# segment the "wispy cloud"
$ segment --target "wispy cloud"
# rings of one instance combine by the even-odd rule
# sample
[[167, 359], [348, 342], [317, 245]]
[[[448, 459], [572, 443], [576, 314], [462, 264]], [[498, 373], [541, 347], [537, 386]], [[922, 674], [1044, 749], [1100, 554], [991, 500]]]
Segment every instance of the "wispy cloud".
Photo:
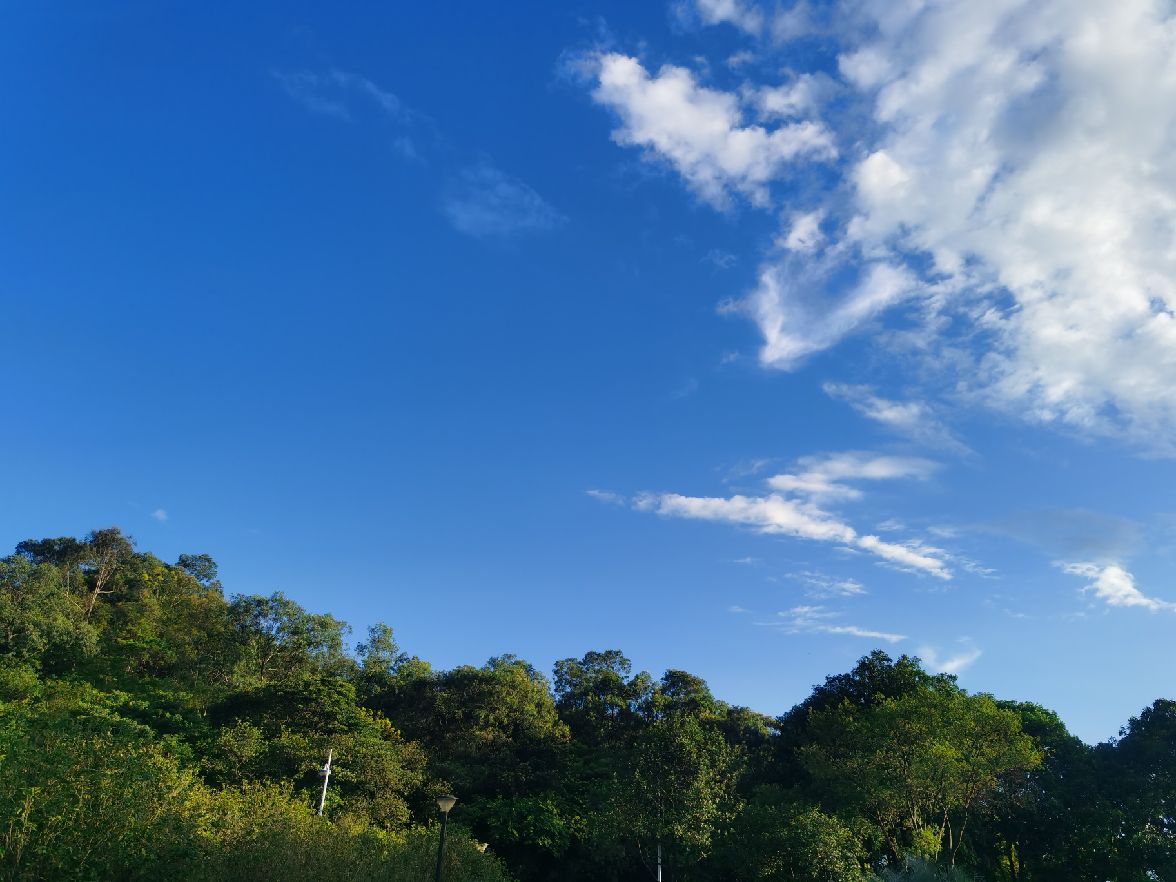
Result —
[[646, 493], [638, 496], [634, 505], [640, 510], [653, 512], [662, 516], [714, 521], [750, 527], [760, 532], [828, 543], [866, 552], [895, 567], [947, 580], [953, 578], [942, 550], [917, 541], [891, 542], [870, 534], [862, 535], [840, 517], [822, 507], [829, 501], [860, 499], [861, 491], [849, 482], [901, 478], [926, 478], [934, 469], [936, 464], [924, 459], [870, 454], [854, 451], [802, 458], [796, 470], [776, 475], [766, 482], [774, 492], [762, 496], [696, 497], [673, 493]]
[[1018, 513], [984, 525], [982, 529], [1037, 546], [1052, 556], [1065, 560], [1113, 560], [1127, 558], [1143, 542], [1143, 528], [1138, 522], [1118, 516], [1082, 509], [1042, 509]]
[[154, 519], [162, 523], [167, 521], [169, 516], [167, 511], [162, 508], [157, 508], [149, 515]]
[[761, 563], [762, 559], [755, 557], [747, 556], [742, 558], [733, 559], [728, 562], [746, 566], [753, 566]]
[[589, 489], [585, 491], [586, 495], [600, 502], [613, 505], [624, 505], [628, 502], [625, 497], [614, 492], [597, 489]]
[[478, 238], [500, 238], [547, 231], [563, 226], [567, 219], [528, 184], [496, 167], [488, 158], [462, 159], [463, 152], [438, 131], [432, 119], [408, 106], [397, 95], [368, 78], [334, 68], [326, 73], [307, 71], [273, 71], [272, 76], [289, 97], [312, 112], [354, 123], [363, 109], [374, 109], [380, 118], [395, 126], [396, 135], [392, 140], [393, 152], [404, 160], [423, 163], [430, 160], [439, 166], [436, 173], [445, 177], [440, 201], [443, 214], [457, 231]]
[[927, 669], [938, 673], [957, 674], [970, 666], [981, 657], [982, 651], [975, 647], [970, 647], [951, 654], [942, 654], [932, 646], [924, 645], [919, 648], [917, 654]]
[[896, 643], [907, 639], [905, 635], [867, 628], [856, 625], [838, 624], [831, 621], [840, 617], [841, 613], [830, 610], [822, 606], [802, 605], [777, 613], [776, 618], [755, 624], [779, 630], [792, 634], [808, 633], [850, 636]]
[[713, 248], [703, 255], [702, 260], [721, 270], [727, 270], [732, 268], [738, 261], [737, 255], [723, 249]]
[[921, 401], [897, 401], [877, 395], [871, 387], [862, 385], [825, 383], [822, 388], [831, 397], [844, 401], [861, 415], [895, 432], [927, 446], [963, 454], [971, 452], [935, 415], [930, 405]]
[[814, 597], [851, 596], [865, 594], [867, 589], [857, 580], [850, 578], [838, 578], [814, 571], [803, 571], [803, 572], [788, 574], [790, 578], [804, 585], [807, 594]]
[[1122, 607], [1140, 607], [1153, 612], [1164, 610], [1176, 611], [1176, 602], [1163, 601], [1146, 595], [1136, 586], [1133, 575], [1118, 564], [1100, 564], [1088, 562], [1059, 563], [1059, 566], [1068, 574], [1078, 576], [1088, 580], [1088, 584], [1084, 591], [1090, 593], [1109, 606]]
[[858, 451], [849, 451], [800, 458], [797, 464], [799, 468], [792, 472], [776, 475], [767, 481], [773, 489], [805, 495], [814, 498], [859, 499], [863, 492], [849, 482], [866, 480], [873, 481], [906, 478], [926, 479], [938, 468], [938, 464], [924, 458], [883, 455]]
[[506, 237], [523, 233], [537, 233], [557, 228], [566, 222], [566, 218], [526, 184], [485, 162], [463, 169], [450, 184], [443, 201], [444, 212], [455, 228], [461, 232], [477, 237]]
[[412, 111], [393, 93], [381, 87], [371, 80], [358, 74], [334, 69], [324, 73], [309, 71], [272, 71], [271, 75], [288, 96], [311, 111], [349, 121], [354, 119], [359, 101], [365, 102], [401, 125], [408, 126], [425, 118]]

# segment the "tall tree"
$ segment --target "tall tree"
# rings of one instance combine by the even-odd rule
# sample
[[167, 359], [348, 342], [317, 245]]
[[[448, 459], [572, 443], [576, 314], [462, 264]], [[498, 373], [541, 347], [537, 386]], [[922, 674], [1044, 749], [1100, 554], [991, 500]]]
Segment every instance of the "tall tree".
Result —
[[133, 554], [133, 539], [123, 534], [119, 528], [113, 527], [93, 531], [87, 535], [85, 543], [86, 554], [80, 565], [87, 576], [89, 587], [89, 595], [85, 610], [86, 618], [90, 618], [100, 596], [114, 593], [112, 583], [120, 568], [130, 560]]

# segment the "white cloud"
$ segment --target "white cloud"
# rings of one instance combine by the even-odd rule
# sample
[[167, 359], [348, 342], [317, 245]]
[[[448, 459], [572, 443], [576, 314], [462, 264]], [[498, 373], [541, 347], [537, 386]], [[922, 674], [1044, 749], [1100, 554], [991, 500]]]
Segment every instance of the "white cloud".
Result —
[[772, 86], [745, 86], [743, 96], [745, 102], [755, 109], [761, 119], [793, 119], [816, 115], [824, 103], [836, 89], [836, 85], [827, 75], [804, 73], [784, 84]]
[[769, 486], [782, 491], [805, 494], [815, 498], [861, 498], [862, 491], [846, 482], [866, 480], [890, 480], [904, 478], [926, 479], [939, 467], [934, 461], [916, 457], [880, 455], [858, 450], [814, 456], [802, 457], [796, 464], [800, 467], [792, 472], [779, 474], [768, 479]]
[[160, 522], [166, 522], [168, 519], [168, 512], [162, 508], [158, 508], [152, 512], [150, 516], [154, 519]]
[[828, 132], [821, 123], [806, 121], [786, 124], [770, 130], [760, 125], [745, 125], [738, 96], [700, 85], [691, 70], [666, 64], [652, 77], [636, 58], [612, 53], [600, 56], [594, 100], [616, 112], [621, 124], [613, 133], [613, 140], [620, 145], [641, 147], [668, 161], [700, 197], [719, 207], [727, 205], [733, 191], [760, 205], [768, 204], [768, 183], [781, 177], [789, 165], [801, 159], [828, 159], [836, 153]]
[[935, 672], [949, 674], [957, 674], [971, 665], [982, 656], [982, 652], [979, 648], [972, 647], [950, 655], [942, 655], [934, 648], [930, 646], [921, 646], [917, 654], [927, 669]]
[[[838, 26], [830, 56], [849, 95], [835, 102], [804, 95], [798, 83], [752, 82], [743, 89], [743, 106], [764, 115], [807, 121], [773, 130], [745, 123], [739, 96], [699, 85], [689, 71], [669, 65], [652, 77], [631, 57], [606, 55], [595, 96], [620, 115], [617, 143], [639, 146], [672, 164], [696, 192], [717, 205], [740, 193], [755, 205], [768, 206], [773, 183], [786, 177], [796, 159], [831, 157], [835, 144], [851, 154], [825, 196], [791, 204], [792, 211], [826, 210], [820, 245], [796, 231], [795, 248], [766, 252], [756, 286], [743, 305], [763, 333], [762, 364], [792, 370], [806, 359], [880, 323], [881, 314], [902, 306], [922, 325], [921, 354], [940, 370], [942, 387], [976, 401], [1090, 434], [1121, 434], [1168, 454], [1176, 450], [1176, 202], [1176, 14], [1162, 0], [1022, 0], [915, 2], [846, 0], [829, 6]], [[780, 39], [812, 30], [814, 11], [804, 2], [770, 14], [743, 0], [693, 0], [698, 19]]]
[[887, 309], [914, 296], [919, 290], [918, 282], [910, 272], [897, 263], [874, 261], [862, 267], [855, 283], [829, 307], [830, 298], [823, 294], [829, 276], [845, 268], [831, 258], [805, 261], [790, 258], [766, 263], [761, 269], [758, 285], [743, 307], [756, 321], [764, 338], [759, 360], [766, 366], [783, 369], [794, 368], [811, 355], [829, 348]]
[[792, 216], [788, 233], [780, 238], [777, 244], [781, 247], [793, 252], [806, 253], [814, 251], [823, 241], [823, 235], [820, 228], [820, 224], [824, 216], [824, 212], [819, 211], [796, 213]]
[[849, 578], [839, 579], [816, 571], [805, 571], [798, 573], [790, 574], [790, 578], [800, 582], [806, 586], [806, 593], [815, 597], [848, 596], [860, 595], [867, 593], [865, 587], [855, 579]]
[[728, 23], [752, 35], [758, 35], [765, 27], [765, 19], [761, 10], [753, 3], [742, 0], [694, 0], [694, 9], [703, 23], [710, 25]]
[[882, 640], [893, 643], [899, 642], [906, 639], [905, 635], [868, 629], [853, 625], [844, 625], [836, 626], [830, 625], [819, 628], [820, 632], [832, 634], [842, 634], [864, 638]]
[[691, 497], [670, 493], [643, 496], [639, 502], [639, 509], [654, 512], [662, 516], [715, 521], [750, 526], [764, 533], [785, 535], [813, 540], [849, 543], [854, 541], [856, 534], [852, 528], [812, 505], [773, 494], [765, 497], [751, 497], [736, 495], [729, 498], [715, 497]]
[[1000, 579], [999, 572], [994, 568], [983, 565], [977, 561], [957, 555], [953, 555], [950, 559], [962, 569], [981, 578], [990, 579]]
[[905, 544], [889, 542], [872, 535], [864, 535], [857, 538], [857, 547], [872, 553], [901, 568], [925, 572], [946, 579], [950, 579], [950, 574], [941, 558], [944, 554], [943, 550], [916, 543]]
[[465, 169], [451, 184], [443, 202], [444, 213], [458, 231], [480, 238], [542, 232], [564, 225], [567, 219], [527, 184], [484, 162]]
[[846, 402], [859, 414], [913, 440], [931, 447], [954, 451], [962, 454], [971, 452], [935, 415], [931, 405], [921, 401], [897, 401], [878, 396], [870, 386], [846, 384], [825, 383], [822, 388], [829, 396]]
[[829, 620], [838, 618], [841, 614], [820, 606], [803, 605], [777, 613], [776, 619], [755, 624], [781, 630], [787, 633], [813, 633], [837, 635], [845, 635], [896, 643], [906, 639], [905, 635], [866, 628], [855, 625], [834, 624]]
[[748, 50], [741, 50], [728, 57], [726, 61], [726, 65], [733, 70], [738, 69], [756, 60], [756, 54]]
[[[1115, 4], [1063, 2], [938, 3], [889, 22], [893, 4], [876, 0], [864, 6], [880, 36], [842, 57], [841, 70], [856, 86], [874, 91], [873, 121], [883, 128], [878, 144], [853, 170], [857, 209], [849, 231], [864, 252], [923, 252], [951, 294], [950, 307], [976, 300], [974, 326], [989, 338], [974, 392], [997, 405], [1027, 408], [1032, 417], [1102, 433], [1117, 427], [1160, 442], [1176, 424], [1176, 316], [1176, 24], [1170, 6], [1150, 0], [1124, 0]], [[1012, 297], [1009, 309], [993, 292]]]
[[797, 469], [771, 477], [766, 483], [774, 492], [762, 496], [696, 497], [673, 493], [644, 493], [635, 500], [635, 508], [662, 516], [711, 521], [746, 526], [763, 533], [836, 544], [847, 549], [872, 554], [891, 566], [948, 580], [952, 577], [943, 551], [916, 541], [901, 543], [884, 541], [873, 535], [862, 535], [841, 518], [821, 507], [829, 501], [859, 499], [862, 491], [849, 482], [907, 478], [927, 478], [936, 467], [935, 463], [921, 458], [888, 456], [853, 451], [801, 458]]
[[1176, 611], [1176, 602], [1168, 602], [1146, 596], [1136, 587], [1133, 575], [1115, 563], [1102, 565], [1088, 562], [1076, 562], [1060, 564], [1064, 572], [1087, 579], [1089, 583], [1084, 592], [1090, 592], [1110, 606], [1141, 607], [1151, 611], [1168, 610]]
[[600, 502], [615, 505], [624, 505], [627, 501], [625, 497], [614, 492], [595, 489], [590, 489], [585, 491], [586, 495]]

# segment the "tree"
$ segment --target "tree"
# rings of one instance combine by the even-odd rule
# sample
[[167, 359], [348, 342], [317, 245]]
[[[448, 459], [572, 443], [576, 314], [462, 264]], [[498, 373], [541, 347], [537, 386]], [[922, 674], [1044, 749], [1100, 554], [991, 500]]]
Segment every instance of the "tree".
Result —
[[279, 591], [269, 596], [255, 595], [236, 595], [229, 604], [228, 618], [239, 650], [239, 675], [247, 682], [265, 682], [315, 671], [340, 674], [352, 671], [355, 666], [344, 650], [344, 638], [350, 629], [346, 624], [327, 614], [311, 614]]
[[623, 739], [640, 724], [642, 708], [651, 695], [653, 683], [645, 671], [631, 676], [631, 663], [619, 650], [607, 650], [602, 652], [590, 651], [580, 659], [569, 658], [556, 662], [554, 670], [554, 687], [558, 711], [577, 741], [595, 746]]
[[410, 819], [409, 804], [425, 781], [425, 756], [419, 745], [406, 740], [385, 718], [357, 705], [354, 685], [332, 675], [313, 674], [234, 692], [208, 710], [218, 735], [206, 751], [205, 767], [211, 779], [219, 783], [239, 783], [244, 780], [292, 782], [302, 790], [309, 804], [319, 787], [318, 771], [329, 749], [334, 751], [331, 797], [334, 805], [390, 828], [400, 827]]
[[1121, 731], [1119, 739], [1104, 755], [1109, 762], [1111, 776], [1107, 790], [1121, 809], [1123, 822], [1118, 831], [1118, 878], [1125, 880], [1176, 879], [1176, 701], [1160, 699], [1131, 719]]
[[82, 608], [78, 596], [66, 590], [57, 567], [45, 562], [33, 563], [38, 557], [18, 555], [0, 559], [0, 655], [53, 670], [66, 667], [93, 653], [97, 642], [97, 630], [83, 619]]
[[759, 788], [734, 821], [730, 832], [719, 844], [715, 859], [715, 878], [742, 882], [868, 882], [867, 853], [861, 841], [861, 835], [840, 819], [796, 798], [793, 794], [770, 784]]
[[1031, 739], [1021, 729], [1017, 714], [999, 707], [989, 695], [970, 696], [953, 686], [937, 685], [861, 708], [846, 701], [841, 706], [809, 714], [815, 740], [801, 750], [801, 759], [825, 798], [837, 807], [864, 813], [881, 829], [891, 857], [897, 860], [907, 851], [954, 865], [964, 838], [972, 809], [996, 790], [1004, 776], [1037, 767], [1041, 758]]
[[87, 619], [91, 617], [99, 596], [113, 593], [112, 580], [120, 568], [133, 556], [133, 541], [130, 537], [124, 536], [119, 528], [113, 527], [93, 531], [87, 535], [85, 543], [86, 554], [81, 563], [81, 567], [87, 576], [89, 584], [89, 596], [86, 604], [85, 615]]
[[206, 588], [214, 588], [219, 591], [221, 587], [218, 577], [218, 566], [211, 556], [207, 554], [198, 554], [194, 555], [180, 554], [175, 566], [189, 574], [200, 584]]
[[[647, 690], [644, 678], [639, 680], [642, 696], [634, 709], [611, 704], [627, 716], [624, 740], [603, 741], [588, 749], [582, 769], [587, 772], [582, 785], [589, 794], [590, 830], [596, 843], [626, 843], [633, 859], [654, 874], [660, 850], [664, 872], [672, 881], [686, 878], [695, 866], [710, 853], [717, 833], [735, 816], [740, 803], [736, 787], [744, 760], [741, 750], [727, 741], [720, 725], [720, 708], [702, 679], [679, 671], [669, 671], [655, 687]], [[633, 681], [597, 675], [587, 682], [608, 683], [634, 697]], [[611, 707], [599, 700], [587, 707]]]
[[696, 717], [680, 713], [654, 721], [637, 737], [615, 799], [617, 833], [632, 842], [645, 867], [652, 869], [656, 864], [658, 848], [662, 850], [671, 881], [685, 878], [691, 867], [710, 853], [715, 833], [735, 816], [739, 803], [736, 786], [741, 755], [724, 740], [720, 732]]
[[228, 681], [232, 666], [232, 650], [228, 616], [229, 608], [215, 579], [202, 580], [180, 566], [169, 566], [150, 554], [136, 554], [123, 569], [121, 577], [123, 588], [118, 603], [111, 606], [105, 626], [108, 661], [115, 676], [170, 677], [190, 688], [205, 692]]
[[20, 542], [15, 549], [16, 554], [24, 557], [32, 564], [49, 564], [63, 571], [68, 571], [79, 567], [86, 558], [88, 550], [84, 543], [72, 537], [58, 537], [37, 540], [31, 539]]
[[917, 659], [905, 655], [894, 661], [882, 650], [876, 650], [859, 660], [850, 672], [828, 676], [823, 684], [815, 686], [810, 696], [779, 718], [776, 728], [774, 769], [768, 771], [773, 781], [787, 785], [803, 783], [806, 772], [800, 761], [800, 750], [814, 738], [810, 730], [813, 714], [847, 705], [853, 708], [866, 709], [886, 699], [894, 699], [926, 689], [954, 689], [955, 677], [948, 675], [932, 675], [923, 670]]
[[997, 790], [986, 800], [985, 810], [977, 819], [971, 839], [977, 870], [987, 879], [1015, 882], [1067, 882], [1078, 879], [1107, 879], [1095, 866], [1113, 846], [1106, 799], [1091, 797], [1103, 788], [1090, 748], [1068, 732], [1057, 714], [1031, 702], [999, 701], [998, 706], [1017, 714], [1023, 732], [1030, 737], [1043, 760], [1038, 767], [1004, 775]]
[[167, 746], [158, 744], [153, 732], [110, 711], [104, 696], [90, 688], [52, 687], [43, 701], [5, 707], [0, 714], [0, 816], [0, 876], [12, 880], [162, 879], [169, 864], [184, 865], [187, 851], [195, 846], [194, 818], [186, 811], [201, 787], [198, 778], [181, 764]]

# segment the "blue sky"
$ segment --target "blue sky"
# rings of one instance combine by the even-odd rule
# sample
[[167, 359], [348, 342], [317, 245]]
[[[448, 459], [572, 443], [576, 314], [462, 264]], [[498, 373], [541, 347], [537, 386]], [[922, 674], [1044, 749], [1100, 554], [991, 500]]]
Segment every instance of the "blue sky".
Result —
[[388, 621], [406, 649], [447, 667], [513, 651], [546, 670], [555, 659], [616, 646], [653, 673], [677, 666], [704, 676], [721, 698], [778, 714], [873, 648], [918, 654], [968, 687], [1055, 707], [1081, 738], [1099, 741], [1172, 686], [1176, 328], [1176, 27], [1158, 2], [752, 4], [749, 0], [683, 0], [667, 3], [373, 4], [342, 15], [322, 3], [252, 3], [248, 11], [195, 3], [9, 4], [0, 31], [4, 132], [0, 146], [0, 295], [5, 302], [2, 544], [118, 524], [156, 554], [213, 553], [230, 592], [280, 591], [356, 626]]

